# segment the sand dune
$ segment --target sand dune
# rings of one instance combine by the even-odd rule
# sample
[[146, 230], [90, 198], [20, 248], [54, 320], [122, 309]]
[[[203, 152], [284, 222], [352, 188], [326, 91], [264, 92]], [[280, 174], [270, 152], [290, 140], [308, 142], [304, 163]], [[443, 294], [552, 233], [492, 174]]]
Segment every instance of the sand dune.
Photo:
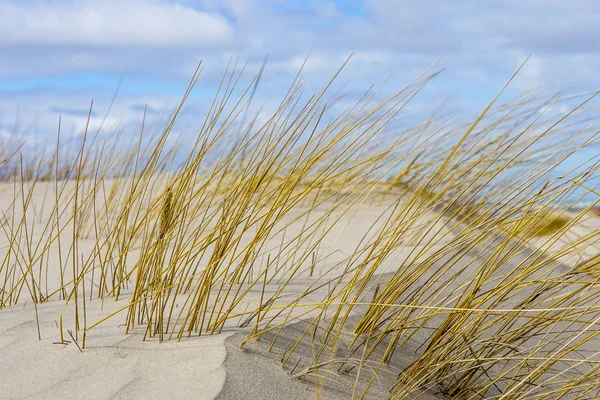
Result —
[[[328, 356], [332, 363], [317, 371], [311, 369], [310, 361], [316, 350], [315, 343], [305, 338], [295, 350], [292, 357], [282, 369], [281, 361], [299, 336], [310, 327], [309, 322], [316, 312], [306, 314], [297, 322], [286, 325], [273, 343], [275, 331], [270, 331], [240, 347], [252, 330], [254, 321], [245, 315], [229, 320], [220, 333], [169, 340], [159, 343], [156, 337], [144, 340], [144, 328], [138, 327], [125, 334], [126, 312], [132, 287], [123, 290], [120, 300], [112, 298], [87, 300], [85, 309], [88, 326], [118, 310], [122, 311], [92, 329], [87, 335], [85, 350], [80, 352], [82, 337], [74, 328], [73, 304], [55, 299], [33, 306], [31, 302], [4, 308], [0, 312], [0, 398], [5, 399], [82, 399], [164, 399], [169, 398], [222, 399], [301, 399], [318, 397], [326, 399], [347, 399], [362, 393], [370, 385], [366, 399], [386, 398], [399, 374], [415, 360], [427, 338], [412, 337], [372, 379], [375, 365], [354, 365], [348, 357], [353, 334], [347, 328], [342, 331], [339, 346]], [[318, 248], [323, 260], [312, 277], [308, 269], [286, 287], [285, 296], [291, 299], [300, 296], [312, 285], [340, 275], [346, 260], [373, 228], [382, 227], [378, 218], [388, 210], [385, 204], [369, 203], [342, 217]], [[409, 240], [397, 247], [370, 282], [362, 298], [367, 302], [379, 283], [386, 283], [397, 265], [410, 262], [415, 253], [422, 249], [421, 260], [443, 248], [452, 238], [440, 219], [430, 235], [449, 236], [437, 240], [434, 247], [425, 248], [422, 243]], [[454, 267], [435, 279], [425, 273], [415, 285], [425, 285], [436, 279], [440, 282], [452, 274], [469, 274], [477, 265], [465, 268], [480, 256], [474, 248]], [[259, 307], [262, 296], [276, 293], [279, 281], [275, 279], [262, 289], [254, 286], [235, 309], [239, 312]], [[598, 228], [598, 219], [589, 219], [578, 224], [551, 249], [557, 249]], [[292, 235], [306, 221], [295, 219], [303, 210], [290, 212], [287, 233]], [[329, 289], [323, 284], [305, 298], [306, 303], [321, 302]], [[433, 385], [410, 397], [422, 399], [441, 398]], [[423, 292], [433, 295], [451, 294], [457, 287], [439, 285]], [[58, 268], [50, 268], [51, 274], [42, 281], [52, 288], [59, 284]], [[93, 237], [79, 241], [80, 252], [92, 252], [95, 241]], [[506, 267], [506, 271], [532, 252], [520, 250]], [[424, 226], [429, 227], [439, 216], [432, 212], [422, 216]], [[365, 307], [358, 307], [353, 312], [349, 326], [354, 326]], [[265, 248], [281, 247], [281, 236], [273, 236]], [[311, 219], [318, 220], [329, 208], [313, 209]], [[426, 323], [431, 328], [438, 328], [444, 317], [440, 316]], [[564, 272], [577, 263], [568, 257], [563, 267]], [[542, 237], [531, 241], [543, 249], [545, 242]], [[185, 297], [177, 297], [176, 309], [184, 306]], [[136, 252], [131, 252], [129, 268], [136, 263]], [[437, 263], [444, 264], [455, 253], [451, 253]], [[594, 247], [587, 247], [586, 252], [594, 253]], [[64, 337], [61, 343], [61, 317]], [[9, 245], [3, 242], [0, 246], [5, 250]], [[281, 316], [272, 323], [282, 322]]]
[[[316, 395], [314, 385], [294, 379], [277, 361], [277, 350], [269, 352], [253, 343], [245, 349], [239, 349], [240, 342], [251, 330], [252, 324], [242, 317], [229, 321], [221, 334], [185, 337], [180, 341], [170, 339], [160, 344], [156, 338], [144, 341], [144, 330], [138, 327], [125, 335], [126, 309], [132, 289], [124, 289], [120, 301], [110, 297], [103, 301], [93, 298], [85, 302], [87, 326], [118, 310], [122, 312], [93, 328], [87, 335], [85, 350], [80, 352], [82, 337], [75, 329], [73, 306], [55, 298], [34, 307], [31, 302], [4, 308], [0, 312], [0, 394], [2, 399], [79, 399], [83, 398], [106, 399], [164, 399], [168, 398], [223, 399], [311, 398]], [[328, 275], [337, 276], [341, 267], [334, 267], [353, 253], [360, 242], [378, 222], [378, 217], [387, 210], [386, 205], [371, 204], [342, 218], [319, 248], [324, 258], [313, 278], [305, 274], [287, 285], [285, 295], [289, 299], [299, 296], [317, 281], [326, 281]], [[262, 292], [259, 288], [253, 288], [236, 309], [240, 311], [258, 306]], [[51, 266], [49, 275], [43, 277], [43, 284], [52, 289], [60, 285], [58, 269]], [[346, 398], [350, 394], [338, 385], [324, 390], [325, 398]], [[51, 207], [42, 208], [44, 188], [41, 184], [34, 197], [39, 210], [47, 216]], [[91, 238], [79, 240], [79, 251], [84, 254], [93, 251], [95, 240]], [[405, 246], [399, 248], [393, 260], [399, 262], [409, 257], [414, 247]], [[305, 301], [321, 301], [328, 288], [324, 286], [309, 295]], [[394, 378], [393, 374], [380, 384], [374, 398], [381, 397]], [[286, 227], [287, 235], [292, 235], [305, 220], [299, 220]], [[267, 295], [277, 290], [279, 283], [275, 280], [263, 290]], [[317, 220], [328, 208], [312, 210], [311, 218]], [[286, 329], [281, 338], [285, 342], [285, 335], [292, 335], [301, 323]], [[274, 237], [266, 246], [280, 247], [280, 237]], [[13, 195], [6, 187], [4, 193], [5, 208]], [[136, 263], [136, 252], [131, 252], [129, 262], [130, 267]], [[349, 377], [340, 381], [345, 388], [354, 379]], [[59, 251], [54, 243], [50, 251], [54, 256]], [[315, 312], [304, 315], [303, 320], [309, 319]], [[0, 247], [6, 251], [8, 245], [5, 241]], [[66, 229], [62, 234], [69, 238], [70, 232]], [[38, 341], [38, 321], [41, 339]], [[61, 317], [63, 336], [61, 340]]]

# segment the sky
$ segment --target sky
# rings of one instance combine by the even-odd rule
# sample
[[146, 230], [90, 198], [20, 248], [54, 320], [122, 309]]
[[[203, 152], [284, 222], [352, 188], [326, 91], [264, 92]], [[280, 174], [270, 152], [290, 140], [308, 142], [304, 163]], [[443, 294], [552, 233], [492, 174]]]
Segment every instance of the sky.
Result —
[[516, 94], [544, 84], [551, 88], [584, 91], [600, 88], [600, 3], [595, 0], [460, 0], [431, 0], [409, 1], [387, 0], [293, 0], [118, 0], [0, 0], [0, 135], [19, 135], [34, 138], [54, 136], [61, 115], [64, 132], [80, 133], [85, 125], [91, 100], [94, 104], [91, 125], [101, 124], [122, 75], [117, 98], [105, 123], [106, 128], [140, 122], [146, 104], [149, 117], [163, 115], [177, 103], [198, 63], [202, 61], [204, 70], [183, 119], [191, 130], [203, 111], [229, 61], [246, 62], [249, 80], [268, 56], [258, 99], [267, 106], [279, 100], [310, 53], [304, 72], [308, 87], [316, 89], [352, 54], [352, 58], [340, 77], [344, 89], [356, 95], [389, 79], [385, 90], [399, 90], [440, 57], [444, 56], [437, 69], [445, 69], [414, 102], [413, 107], [424, 107], [451, 98], [459, 108], [471, 112], [483, 109], [528, 55], [532, 56], [510, 88], [510, 94]]

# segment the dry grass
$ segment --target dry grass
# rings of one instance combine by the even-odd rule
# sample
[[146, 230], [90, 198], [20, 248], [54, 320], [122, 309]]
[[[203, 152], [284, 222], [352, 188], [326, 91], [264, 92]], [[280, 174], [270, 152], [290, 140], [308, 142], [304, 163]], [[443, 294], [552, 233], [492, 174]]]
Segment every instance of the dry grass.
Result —
[[[585, 116], [594, 95], [584, 99], [564, 116], [549, 111], [562, 97], [543, 97], [534, 92], [500, 106], [496, 97], [473, 121], [433, 117], [404, 130], [386, 129], [435, 74], [429, 70], [406, 87], [382, 101], [380, 91], [370, 91], [344, 112], [331, 116], [328, 90], [336, 75], [308, 99], [302, 96], [302, 81], [294, 81], [276, 111], [267, 120], [241, 123], [262, 70], [242, 88], [243, 71], [227, 70], [191, 149], [169, 146], [171, 129], [200, 74], [200, 66], [164, 131], [149, 132], [143, 125], [136, 139], [127, 144], [87, 131], [76, 149], [64, 155], [59, 131], [56, 150], [25, 161], [17, 149], [3, 156], [3, 185], [12, 198], [0, 217], [5, 246], [0, 263], [0, 308], [28, 302], [63, 301], [65, 313], [74, 313], [74, 325], [57, 331], [62, 344], [65, 329], [84, 350], [96, 326], [118, 315], [126, 315], [125, 331], [142, 330], [146, 339], [177, 340], [194, 335], [217, 333], [238, 323], [249, 331], [244, 345], [258, 338], [270, 337], [272, 350], [284, 329], [301, 320], [305, 327], [281, 358], [287, 368], [305, 340], [313, 347], [312, 358], [293, 368], [297, 377], [313, 376], [318, 389], [334, 369], [345, 368], [357, 376], [353, 394], [359, 399], [385, 370], [393, 367], [394, 354], [417, 342], [416, 350], [390, 390], [390, 398], [402, 399], [430, 389], [454, 398], [595, 398], [600, 391], [597, 354], [585, 347], [598, 333], [600, 291], [595, 277], [583, 268], [568, 268], [560, 261], [581, 251], [581, 247], [569, 242], [550, 252], [528, 242], [534, 237], [554, 245], [593, 205], [571, 218], [561, 215], [579, 200], [582, 187], [595, 176], [597, 167], [592, 158], [566, 174], [558, 169], [567, 158], [596, 149], [598, 133]], [[377, 221], [353, 252], [332, 265], [326, 263], [321, 246], [354, 213], [369, 204], [385, 204]], [[126, 298], [129, 304], [99, 320], [88, 321], [85, 302]], [[289, 289], [296, 281], [311, 280], [299, 296]], [[586, 248], [597, 244], [596, 232], [585, 238]], [[261, 293], [259, 302], [246, 302], [253, 291]]]
[[[555, 234], [568, 225], [570, 220], [567, 216], [563, 216], [549, 215], [551, 216], [544, 217], [534, 216], [525, 220], [523, 224], [532, 235], [539, 237], [541, 237]], [[532, 226], [537, 227], [532, 229]]]

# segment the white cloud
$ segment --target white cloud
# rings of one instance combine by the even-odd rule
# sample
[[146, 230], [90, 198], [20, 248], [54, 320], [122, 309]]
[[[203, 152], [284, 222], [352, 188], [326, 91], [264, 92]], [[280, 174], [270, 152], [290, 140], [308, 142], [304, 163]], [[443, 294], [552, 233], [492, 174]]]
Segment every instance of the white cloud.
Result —
[[71, 2], [28, 2], [6, 1], [0, 2], [0, 43], [6, 45], [20, 45], [24, 44], [68, 46], [76, 45], [107, 46], [215, 46], [229, 41], [233, 35], [233, 28], [224, 17], [217, 14], [198, 11], [190, 7], [138, 0], [128, 1], [118, 1], [110, 0], [100, 1], [95, 0]]
[[[600, 4], [589, 0], [574, 0], [577, 4], [555, 0], [508, 1], [494, 3], [472, 0], [464, 0], [460, 7], [444, 0], [422, 0], [418, 5], [398, 0], [365, 0], [362, 6], [368, 12], [348, 11], [348, 3], [304, 0], [305, 7], [286, 12], [285, 0], [0, 0], [0, 78], [12, 80], [0, 92], [0, 113], [14, 116], [15, 102], [29, 108], [29, 117], [40, 118], [39, 126], [51, 132], [55, 130], [57, 115], [48, 112], [50, 107], [83, 108], [107, 88], [94, 81], [94, 76], [112, 76], [115, 81], [126, 64], [125, 81], [135, 79], [135, 110], [123, 101], [113, 108], [114, 123], [141, 120], [140, 104], [150, 102], [151, 108], [160, 110], [177, 102], [177, 97], [167, 100], [161, 97], [177, 92], [175, 83], [182, 83], [181, 93], [200, 59], [204, 68], [195, 94], [210, 99], [230, 59], [239, 60], [238, 69], [250, 58], [245, 77], [251, 79], [267, 55], [269, 60], [256, 97], [280, 99], [312, 48], [312, 52], [304, 71], [304, 88], [308, 93], [319, 88], [344, 62], [350, 53], [355, 54], [337, 81], [345, 92], [360, 93], [390, 77], [387, 93], [401, 89], [450, 49], [438, 68], [448, 67], [448, 71], [433, 81], [415, 100], [433, 103], [455, 93], [476, 104], [494, 95], [526, 55], [534, 55], [509, 89], [519, 91], [550, 82], [561, 88], [575, 86], [577, 91], [600, 87], [600, 57], [595, 39], [600, 35]], [[14, 88], [22, 79], [32, 91], [45, 86], [46, 94], [15, 100]], [[65, 123], [72, 120], [76, 130], [83, 126], [80, 118], [63, 115]], [[65, 92], [72, 75], [79, 82], [71, 92]], [[38, 77], [46, 77], [39, 85], [35, 82]], [[91, 78], [76, 78], [90, 72]], [[205, 111], [201, 106], [195, 112]]]
[[290, 72], [298, 72], [304, 64], [304, 72], [327, 71], [332, 72], [334, 68], [338, 68], [341, 64], [344, 61], [338, 57], [330, 57], [320, 54], [311, 54], [310, 57], [297, 55], [293, 56], [285, 62], [274, 65], [277, 67], [282, 67], [286, 69]]
[[[544, 70], [544, 61], [540, 57], [536, 56], [530, 56], [523, 67], [522, 73], [525, 77], [533, 79], [538, 79], [542, 74]], [[519, 57], [517, 67], [527, 59], [523, 57]]]
[[[28, 93], [22, 93], [15, 97], [9, 98], [0, 95], [0, 134], [8, 134], [13, 137], [24, 138], [38, 137], [51, 144], [56, 140], [56, 134], [60, 116], [62, 136], [66, 138], [83, 133], [87, 123], [90, 104], [90, 99], [86, 94], [70, 93], [62, 94], [39, 92], [32, 91]], [[137, 134], [143, 115], [143, 106], [148, 103], [149, 111], [146, 117], [146, 128], [151, 129], [162, 129], [163, 125], [153, 126], [157, 122], [162, 120], [169, 115], [177, 99], [152, 94], [144, 96], [122, 96], [117, 98], [108, 116], [104, 119], [111, 100], [110, 95], [94, 99], [93, 113], [89, 123], [89, 132], [95, 133], [101, 125], [103, 133], [110, 133], [127, 124], [134, 124], [134, 129], [127, 129], [126, 134]]]

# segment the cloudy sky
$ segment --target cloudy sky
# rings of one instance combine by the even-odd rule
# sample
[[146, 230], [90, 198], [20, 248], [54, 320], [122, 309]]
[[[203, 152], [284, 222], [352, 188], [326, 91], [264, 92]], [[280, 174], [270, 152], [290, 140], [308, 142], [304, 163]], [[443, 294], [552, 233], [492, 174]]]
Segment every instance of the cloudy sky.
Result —
[[123, 71], [124, 79], [107, 123], [115, 125], [140, 120], [144, 105], [148, 103], [150, 114], [162, 114], [176, 103], [199, 61], [204, 62], [204, 71], [192, 101], [192, 114], [199, 115], [230, 59], [248, 61], [249, 76], [258, 70], [267, 55], [268, 63], [261, 85], [260, 98], [265, 104], [281, 95], [290, 83], [306, 56], [311, 53], [304, 75], [316, 88], [353, 53], [350, 63], [340, 78], [347, 90], [359, 92], [390, 77], [388, 90], [399, 89], [447, 52], [440, 65], [445, 71], [431, 83], [416, 103], [426, 105], [451, 97], [466, 110], [481, 109], [529, 54], [533, 55], [511, 89], [514, 94], [542, 84], [579, 91], [592, 90], [600, 87], [600, 3], [595, 0], [460, 0], [430, 0], [410, 1], [388, 0], [204, 0], [88, 0], [0, 0], [0, 134], [47, 135], [55, 131], [60, 114], [67, 129], [76, 132], [83, 127], [90, 101], [96, 102], [93, 123], [98, 124], [106, 111]]

